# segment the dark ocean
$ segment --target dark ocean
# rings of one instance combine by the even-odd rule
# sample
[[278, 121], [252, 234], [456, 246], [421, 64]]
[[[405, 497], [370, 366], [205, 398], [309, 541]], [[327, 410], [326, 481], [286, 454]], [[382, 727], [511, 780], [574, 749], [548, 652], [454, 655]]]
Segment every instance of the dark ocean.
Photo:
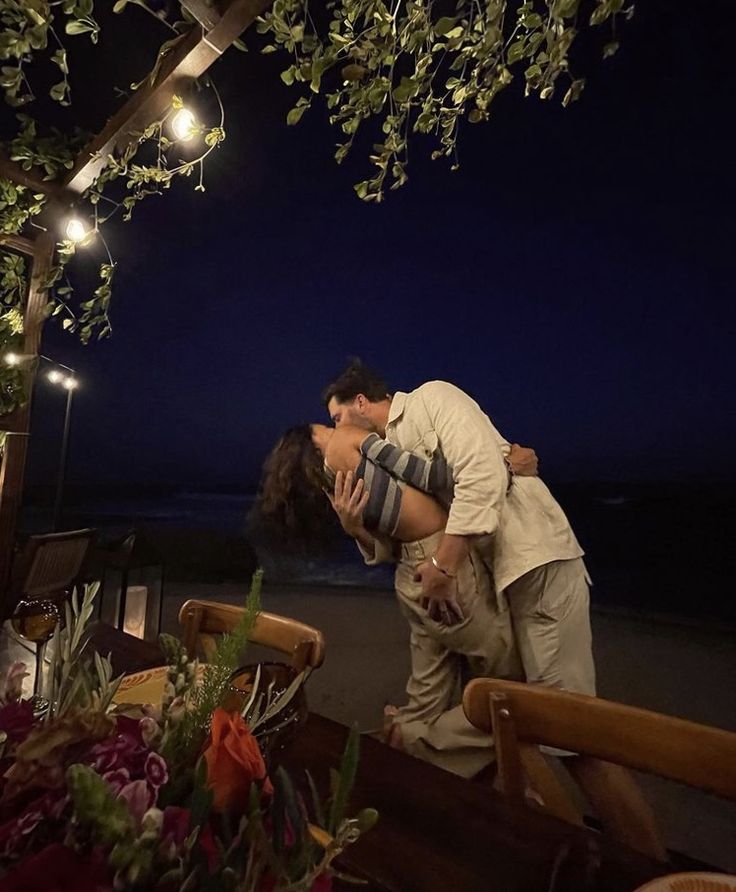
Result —
[[[589, 483], [550, 486], [569, 518], [587, 555], [586, 559], [594, 584], [592, 591], [594, 604], [651, 614], [658, 613], [690, 619], [736, 622], [736, 484], [655, 484]], [[240, 581], [237, 561], [231, 560], [234, 548], [246, 548], [247, 519], [255, 496], [228, 486], [198, 490], [173, 487], [68, 487], [62, 528], [96, 527], [104, 541], [138, 526], [173, 540], [189, 530], [189, 541], [202, 544], [202, 581]], [[261, 544], [253, 543], [268, 582], [391, 588], [391, 569], [365, 567], [351, 543], [346, 540], [328, 555], [308, 556], [281, 553]], [[21, 524], [25, 533], [49, 529], [51, 496], [47, 489], [29, 491]]]

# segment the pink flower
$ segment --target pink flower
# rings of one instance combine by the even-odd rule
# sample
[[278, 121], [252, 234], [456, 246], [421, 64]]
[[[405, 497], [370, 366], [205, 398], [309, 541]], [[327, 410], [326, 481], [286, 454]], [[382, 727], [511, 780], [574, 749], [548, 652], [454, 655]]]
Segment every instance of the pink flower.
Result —
[[125, 800], [137, 826], [140, 827], [142, 819], [147, 810], [154, 805], [156, 797], [154, 792], [145, 780], [137, 780], [128, 784], [119, 791], [118, 798]]
[[158, 754], [154, 752], [150, 752], [146, 759], [145, 766], [145, 775], [148, 782], [155, 790], [167, 783], [169, 779], [168, 769], [165, 760]]
[[130, 774], [128, 770], [124, 768], [118, 768], [103, 774], [103, 778], [111, 787], [115, 794], [119, 794], [125, 786], [130, 783]]
[[0, 731], [5, 732], [11, 742], [21, 743], [28, 735], [34, 722], [33, 709], [29, 701], [11, 701], [0, 707]]
[[139, 726], [142, 739], [145, 745], [149, 747], [156, 743], [161, 736], [161, 729], [157, 721], [151, 716], [144, 716], [139, 722]]

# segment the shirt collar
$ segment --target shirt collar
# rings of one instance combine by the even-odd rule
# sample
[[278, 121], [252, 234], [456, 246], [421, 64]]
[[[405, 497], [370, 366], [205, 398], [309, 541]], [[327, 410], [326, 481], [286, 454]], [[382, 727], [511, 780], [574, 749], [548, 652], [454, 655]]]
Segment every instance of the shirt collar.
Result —
[[388, 417], [387, 426], [395, 422], [400, 418], [404, 411], [406, 401], [408, 394], [402, 392], [398, 392], [393, 395]]

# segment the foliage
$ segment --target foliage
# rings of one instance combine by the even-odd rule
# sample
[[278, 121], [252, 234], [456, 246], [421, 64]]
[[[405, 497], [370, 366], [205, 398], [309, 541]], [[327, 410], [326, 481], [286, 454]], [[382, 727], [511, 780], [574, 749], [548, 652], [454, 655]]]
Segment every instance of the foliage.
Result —
[[[287, 123], [296, 124], [311, 105], [314, 95], [324, 91], [331, 121], [344, 135], [335, 155], [339, 163], [347, 156], [364, 122], [374, 119], [381, 134], [370, 157], [375, 174], [354, 187], [359, 197], [367, 201], [380, 201], [389, 182], [392, 190], [406, 183], [410, 141], [414, 134], [427, 134], [435, 145], [431, 158], [448, 157], [458, 166], [457, 142], [461, 122], [477, 123], [488, 120], [493, 100], [522, 74], [525, 96], [535, 94], [545, 100], [561, 94], [563, 107], [580, 97], [585, 81], [572, 75], [569, 63], [570, 48], [586, 18], [590, 25], [609, 23], [615, 28], [616, 17], [633, 13], [633, 5], [624, 10], [624, 0], [596, 0], [586, 17], [581, 0], [527, 0], [515, 3], [508, 0], [456, 0], [453, 6], [439, 0], [401, 0], [388, 4], [380, 0], [330, 0], [331, 19], [327, 28], [316, 27], [306, 0], [276, 0], [257, 27], [272, 40], [260, 52], [286, 51], [294, 61], [280, 75], [286, 85], [309, 85], [309, 90], [288, 114]], [[604, 57], [612, 56], [617, 45], [613, 41], [605, 46]]]
[[[120, 210], [124, 220], [130, 220], [134, 206], [146, 197], [164, 192], [178, 176], [189, 177], [198, 172], [196, 191], [204, 191], [203, 162], [225, 138], [223, 107], [209, 77], [201, 82], [212, 90], [219, 106], [219, 120], [212, 128], [197, 124], [190, 135], [203, 143], [199, 156], [182, 160], [176, 155], [180, 144], [164, 134], [164, 120], [155, 122], [136, 137], [122, 154], [109, 156], [100, 175], [78, 202], [76, 215], [88, 219], [89, 236], [80, 244], [62, 238], [57, 247], [56, 262], [45, 285], [50, 292], [49, 315], [60, 318], [64, 329], [78, 334], [83, 343], [111, 334], [110, 307], [116, 266], [101, 232], [103, 225]], [[36, 98], [26, 72], [32, 68], [35, 76], [40, 58], [58, 67], [64, 77], [50, 91], [51, 98], [63, 105], [70, 104], [69, 61], [59, 35], [87, 34], [96, 44], [100, 28], [94, 17], [94, 0], [61, 0], [57, 2], [0, 0], [0, 61], [13, 63], [3, 66], [0, 81], [7, 102], [13, 106], [26, 105]], [[24, 171], [61, 184], [90, 137], [77, 129], [66, 135], [55, 129], [43, 130], [29, 114], [19, 114], [17, 132], [2, 148], [11, 161], [17, 162]], [[0, 233], [22, 235], [36, 221], [48, 201], [44, 195], [0, 178]], [[99, 267], [99, 284], [76, 307], [73, 303], [73, 287], [66, 268], [81, 246], [86, 248], [99, 239], [108, 257]], [[23, 389], [15, 386], [21, 375], [17, 369], [10, 372], [0, 369], [0, 388], [3, 394], [3, 412], [11, 411], [23, 402]], [[22, 307], [27, 281], [0, 274], [0, 299], [7, 306]], [[154, 77], [163, 59], [191, 26], [192, 18], [187, 14], [169, 26], [175, 35], [162, 45], [149, 78]], [[3, 249], [0, 254], [1, 270], [10, 272], [16, 256]], [[11, 348], [0, 328], [0, 353]], [[153, 12], [143, 0], [131, 0], [131, 4]], [[121, 12], [127, 3], [117, 2], [114, 11]], [[181, 106], [182, 99], [175, 97], [172, 111]], [[131, 88], [140, 88], [148, 77]], [[167, 24], [156, 15], [159, 26]]]
[[[209, 729], [209, 717], [228, 691], [230, 678], [239, 664], [239, 659], [245, 650], [259, 610], [263, 571], [257, 570], [253, 578], [244, 614], [232, 632], [222, 636], [215, 659], [210, 663], [201, 685], [196, 688], [183, 718], [166, 742], [164, 752], [168, 762], [174, 766], [178, 766], [191, 760], [192, 754], [201, 748], [202, 742]], [[171, 639], [164, 639], [167, 656], [177, 669], [176, 678], [170, 678], [174, 697], [179, 695], [174, 686], [187, 662], [182, 648], [175, 649]]]
[[[312, 812], [282, 767], [268, 778], [256, 724], [248, 725], [236, 707], [225, 710], [230, 674], [257, 616], [260, 572], [253, 581], [243, 623], [222, 642], [210, 672], [201, 673], [176, 638], [162, 635], [161, 646], [169, 662], [164, 697], [160, 705], [113, 706], [112, 699], [120, 680], [112, 682], [110, 663], [98, 654], [85, 655], [86, 627], [91, 616], [96, 587], [87, 587], [80, 603], [76, 595], [67, 613], [65, 629], [55, 636], [51, 711], [44, 721], [35, 720], [30, 702], [22, 700], [23, 664], [12, 664], [0, 680], [0, 880], [4, 889], [44, 888], [51, 864], [58, 889], [95, 888], [100, 890], [239, 889], [251, 892], [305, 892], [328, 889], [333, 859], [374, 825], [378, 814], [369, 808], [350, 818], [344, 812], [357, 765], [359, 734], [352, 729], [339, 771], [333, 771], [329, 797], [324, 804], [314, 789]], [[193, 726], [181, 735], [190, 715], [196, 724], [196, 746]], [[284, 708], [267, 696], [269, 711]]]
[[49, 54], [49, 63], [58, 68], [61, 79], [50, 88], [50, 97], [64, 105], [70, 105], [70, 88], [67, 76], [69, 72], [66, 50], [54, 27], [55, 23], [69, 35], [88, 34], [93, 42], [98, 42], [99, 26], [93, 17], [94, 0], [60, 0], [54, 3], [43, 0], [0, 0], [0, 61], [7, 63], [0, 68], [0, 86], [4, 90], [6, 103], [15, 107], [26, 105], [36, 97], [26, 75], [26, 70], [35, 53], [47, 50], [51, 41], [55, 50]]
[[[261, 53], [284, 51], [290, 60], [280, 77], [285, 84], [304, 91], [286, 117], [288, 125], [297, 125], [318, 94], [324, 95], [331, 123], [342, 133], [334, 156], [339, 163], [347, 157], [359, 135], [373, 144], [369, 157], [373, 174], [355, 185], [356, 194], [365, 201], [381, 202], [387, 189], [397, 189], [408, 181], [409, 145], [423, 138], [432, 145], [431, 158], [449, 158], [454, 170], [459, 165], [458, 142], [461, 125], [488, 121], [496, 97], [516, 81], [523, 85], [523, 94], [550, 101], [556, 95], [565, 106], [579, 98], [586, 81], [572, 73], [570, 57], [577, 38], [586, 27], [611, 29], [602, 53], [605, 59], [617, 52], [617, 21], [634, 13], [630, 0], [397, 0], [328, 0], [325, 9], [310, 11], [309, 0], [275, 0], [258, 22], [257, 30], [266, 38]], [[66, 240], [59, 243], [56, 263], [46, 284], [51, 293], [49, 312], [85, 342], [111, 333], [110, 308], [115, 265], [100, 230], [119, 211], [127, 221], [141, 200], [168, 190], [176, 178], [198, 174], [195, 190], [204, 191], [203, 162], [225, 138], [224, 109], [210, 78], [203, 78], [200, 86], [212, 88], [219, 107], [219, 121], [212, 127], [194, 126], [191, 136], [199, 140], [203, 151], [195, 158], [180, 159], [179, 143], [164, 133], [165, 120], [183, 104], [179, 96], [163, 119], [154, 121], [119, 154], [110, 154], [96, 180], [81, 198], [77, 210], [91, 224], [87, 245], [99, 238], [108, 257], [100, 266], [100, 283], [75, 310], [67, 267], [79, 246]], [[0, 86], [10, 106], [26, 106], [36, 97], [27, 73], [49, 65], [61, 78], [50, 89], [50, 98], [66, 107], [71, 99], [69, 56], [61, 37], [84, 35], [96, 43], [101, 29], [94, 17], [94, 0], [0, 0]], [[29, 114], [22, 114], [16, 135], [2, 149], [25, 170], [61, 184], [86, 140], [83, 133], [42, 132]], [[132, 6], [151, 15], [168, 32], [149, 75], [131, 90], [155, 78], [160, 66], [192, 26], [192, 16], [177, 3], [166, 3], [164, 11], [143, 0], [117, 0], [112, 7], [117, 14]], [[46, 201], [43, 195], [0, 179], [0, 233], [19, 234], [38, 221]], [[0, 299], [6, 307], [19, 308], [25, 280], [14, 271], [15, 260], [0, 252]], [[0, 371], [0, 386], [6, 411], [23, 399], [14, 373]], [[10, 344], [0, 326], [0, 352]]]

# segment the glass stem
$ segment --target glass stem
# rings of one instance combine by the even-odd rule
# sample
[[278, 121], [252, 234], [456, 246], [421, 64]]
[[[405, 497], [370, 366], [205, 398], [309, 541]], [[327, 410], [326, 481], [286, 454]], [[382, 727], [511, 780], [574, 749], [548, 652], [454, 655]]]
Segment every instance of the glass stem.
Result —
[[34, 696], [41, 698], [43, 695], [43, 671], [47, 640], [36, 643], [36, 665], [34, 681]]

